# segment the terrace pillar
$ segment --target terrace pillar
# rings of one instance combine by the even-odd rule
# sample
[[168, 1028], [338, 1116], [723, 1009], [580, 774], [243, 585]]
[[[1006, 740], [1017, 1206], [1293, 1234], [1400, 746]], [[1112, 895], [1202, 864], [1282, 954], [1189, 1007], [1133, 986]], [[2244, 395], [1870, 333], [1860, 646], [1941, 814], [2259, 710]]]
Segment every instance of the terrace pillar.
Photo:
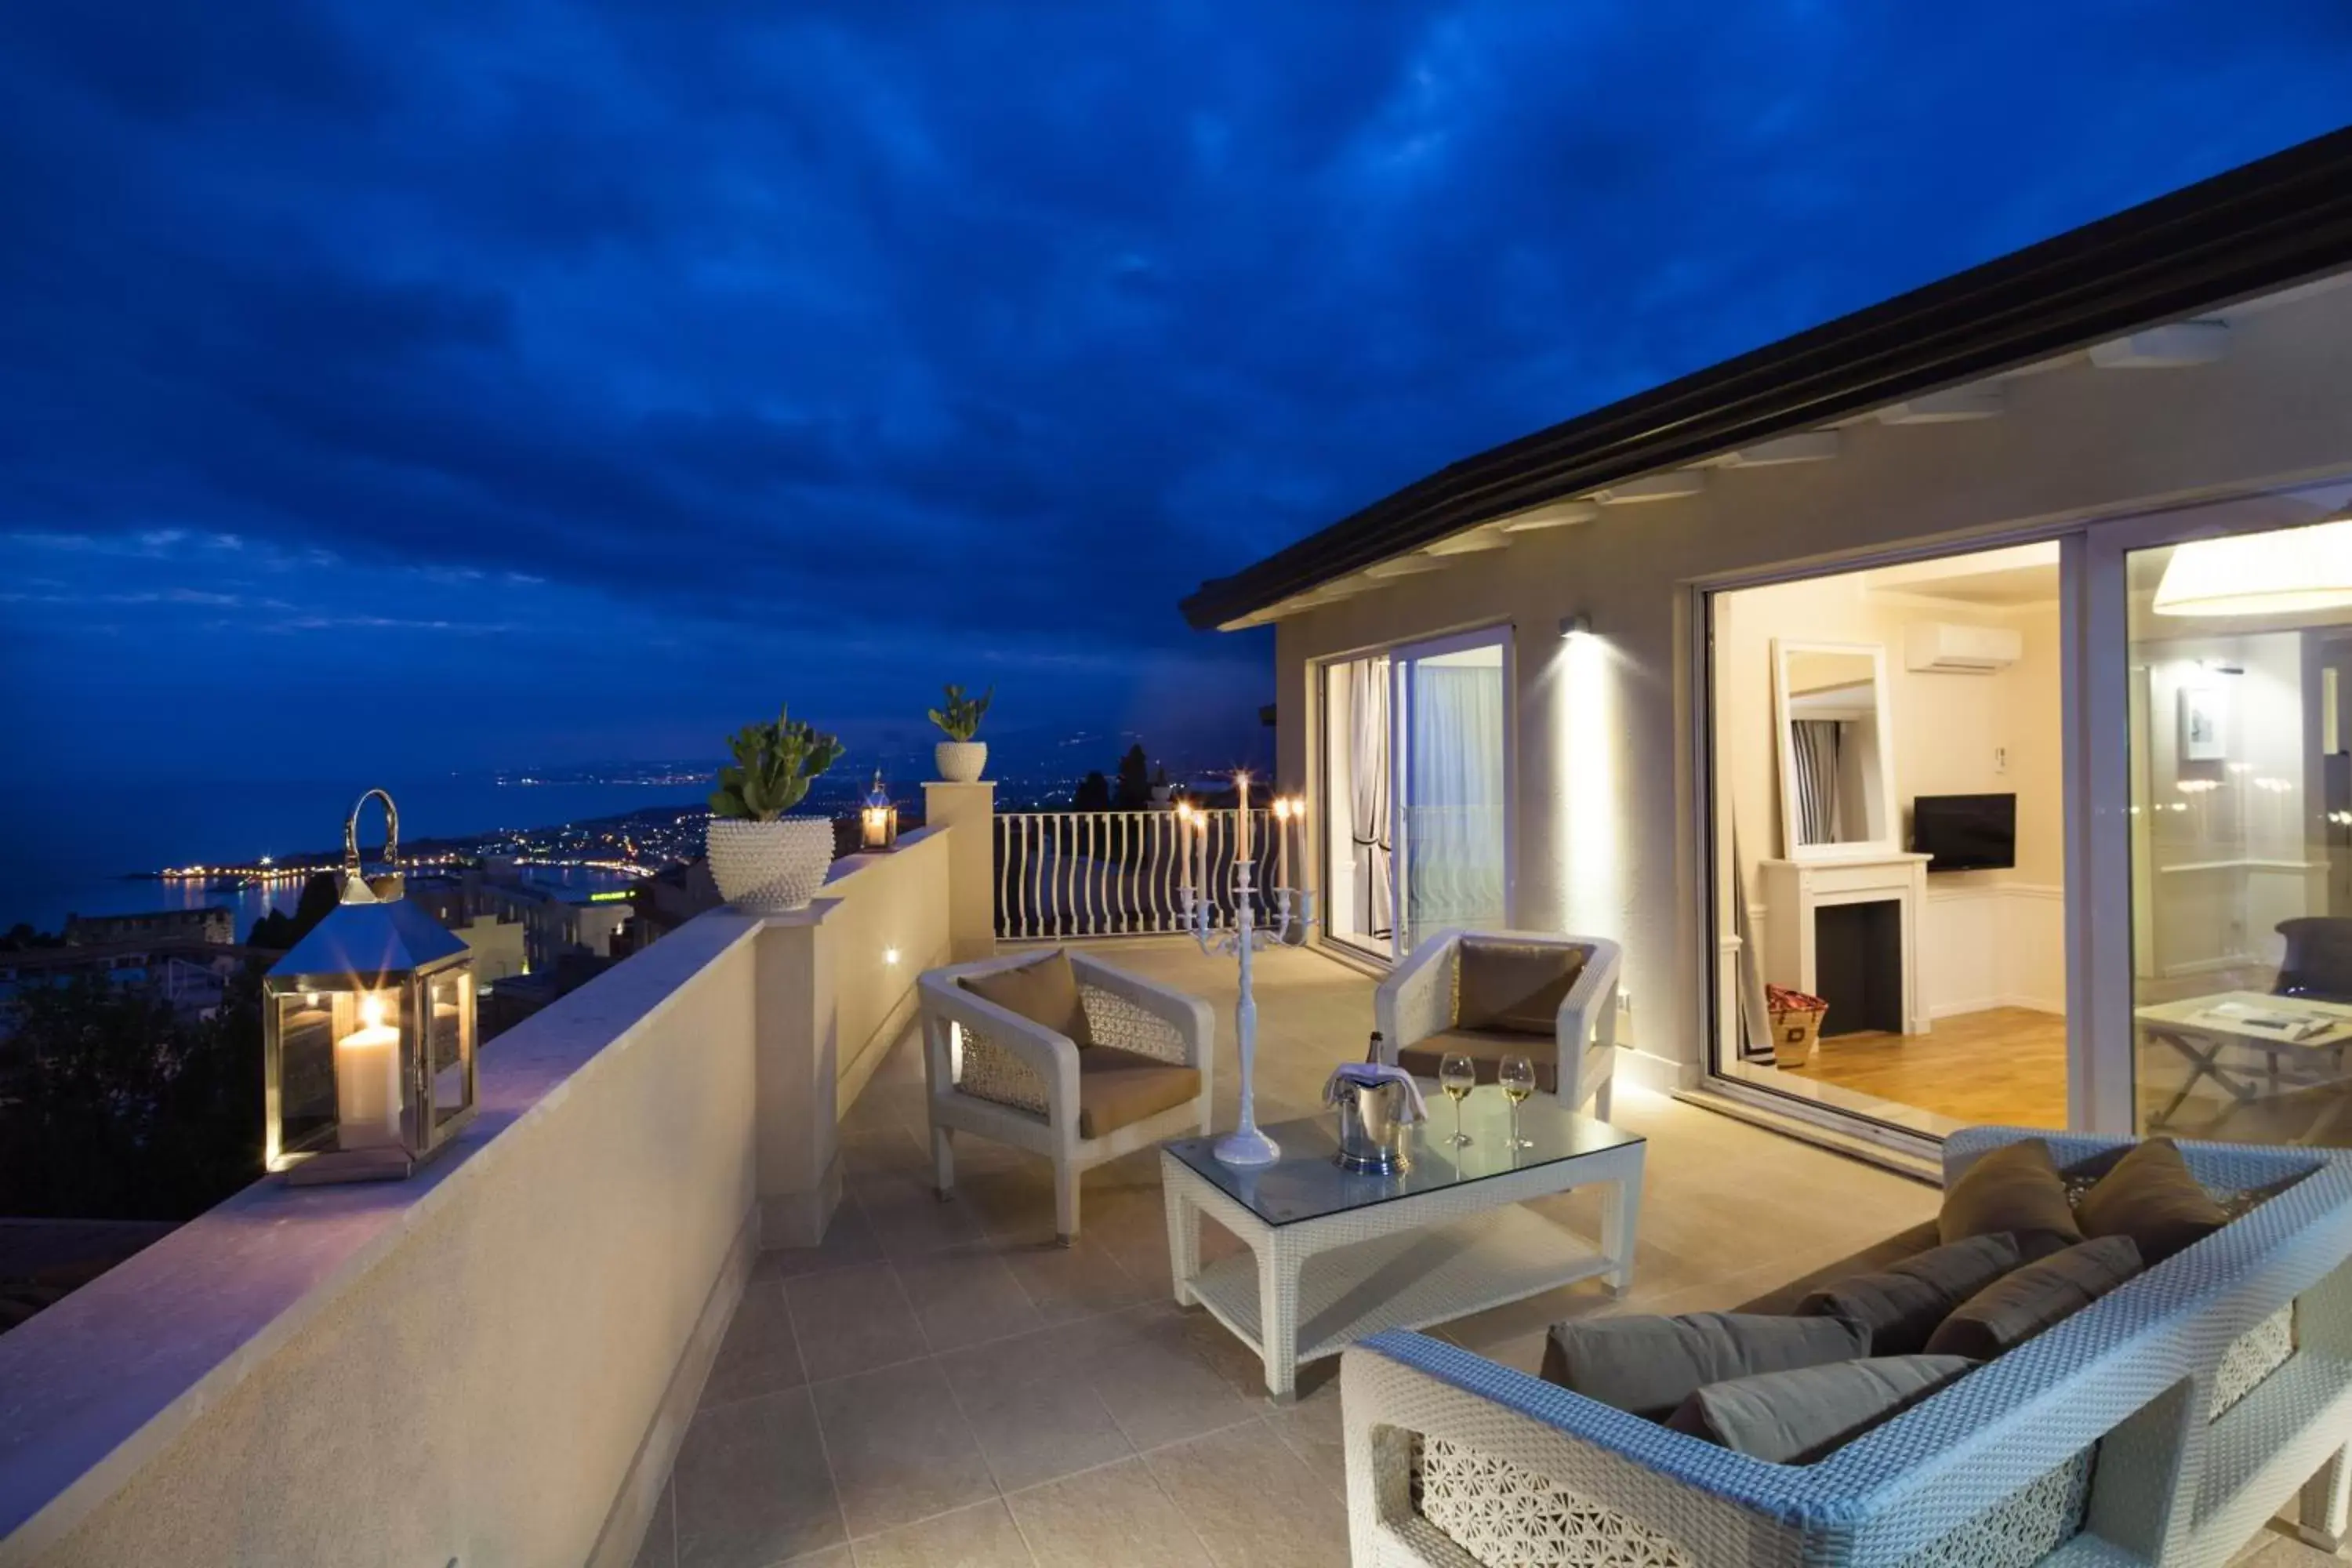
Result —
[[949, 930], [950, 962], [960, 963], [992, 956], [995, 950], [995, 839], [992, 782], [965, 784], [926, 782], [926, 826], [949, 830]]
[[842, 1193], [837, 1110], [839, 1022], [829, 920], [844, 900], [820, 898], [804, 910], [764, 918], [757, 942], [755, 984], [756, 1163], [762, 1247], [813, 1247], [820, 1244]]

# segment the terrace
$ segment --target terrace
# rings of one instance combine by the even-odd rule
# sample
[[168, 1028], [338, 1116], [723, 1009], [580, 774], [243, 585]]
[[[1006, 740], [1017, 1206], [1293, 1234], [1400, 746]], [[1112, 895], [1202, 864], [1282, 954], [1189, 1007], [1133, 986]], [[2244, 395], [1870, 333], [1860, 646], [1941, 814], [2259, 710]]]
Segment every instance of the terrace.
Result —
[[[705, 915], [498, 1040], [483, 1058], [483, 1112], [453, 1153], [408, 1184], [299, 1189], [262, 1182], [0, 1342], [0, 1564], [355, 1562], [766, 1568], [770, 1564], [1339, 1563], [1348, 1559], [1337, 1362], [1312, 1363], [1294, 1404], [1268, 1403], [1258, 1363], [1208, 1314], [1174, 1308], [1157, 1156], [1149, 1150], [1087, 1174], [1083, 1235], [1056, 1247], [1045, 1163], [967, 1138], [951, 1202], [931, 1193], [910, 982], [919, 969], [994, 945], [988, 786], [933, 786], [929, 826], [889, 857], [845, 858], [807, 916]], [[1591, 1281], [1444, 1324], [1444, 1338], [1531, 1371], [1551, 1321], [1612, 1310], [1723, 1309], [1930, 1216], [1937, 1194], [1926, 1184], [1660, 1095], [1621, 1085], [1614, 1117], [1650, 1143], [1633, 1285], [1620, 1298]], [[1372, 1022], [1372, 981], [1316, 952], [1277, 949], [1259, 963], [1261, 1120], [1308, 1114], [1333, 1062], [1360, 1055]], [[1173, 937], [1143, 935], [1097, 946], [1124, 968], [1204, 998], [1219, 1012], [1218, 1125], [1234, 1121], [1231, 966]], [[1597, 1205], [1583, 1192], [1538, 1204], [1578, 1230], [1597, 1231]]]

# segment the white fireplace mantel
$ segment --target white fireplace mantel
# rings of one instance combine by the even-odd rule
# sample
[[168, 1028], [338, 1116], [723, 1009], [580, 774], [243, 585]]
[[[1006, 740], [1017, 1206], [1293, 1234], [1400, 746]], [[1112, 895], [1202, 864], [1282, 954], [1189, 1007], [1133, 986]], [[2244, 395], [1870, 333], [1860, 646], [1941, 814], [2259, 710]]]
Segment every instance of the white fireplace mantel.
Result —
[[1874, 852], [1866, 856], [1801, 861], [1766, 859], [1759, 864], [1759, 882], [1765, 906], [1762, 923], [1761, 962], [1764, 978], [1773, 984], [1812, 994], [1816, 985], [1816, 912], [1821, 907], [1891, 900], [1900, 905], [1902, 1011], [1907, 1034], [1925, 1035], [1930, 1031], [1929, 1013], [1920, 976], [1920, 935], [1927, 854]]

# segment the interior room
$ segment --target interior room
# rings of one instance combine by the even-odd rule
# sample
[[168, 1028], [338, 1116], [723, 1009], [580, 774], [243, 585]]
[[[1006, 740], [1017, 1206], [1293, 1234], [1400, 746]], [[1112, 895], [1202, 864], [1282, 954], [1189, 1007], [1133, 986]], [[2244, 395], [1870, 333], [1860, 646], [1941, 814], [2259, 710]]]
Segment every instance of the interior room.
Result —
[[2270, 529], [2130, 552], [2126, 558], [2129, 621], [2134, 1002], [2137, 1024], [2137, 1112], [2143, 1129], [2243, 1141], [2352, 1144], [2345, 1058], [2352, 1041], [2352, 755], [2346, 751], [2352, 700], [2352, 524], [2338, 520], [2352, 488], [2342, 485], [2223, 503], [2184, 515], [2189, 528]]
[[2058, 546], [2053, 542], [1983, 551], [1715, 594], [1711, 678], [1721, 996], [1719, 1048], [1725, 1075], [1909, 1129], [1940, 1134], [1963, 1122], [2067, 1125], [2063, 828]]

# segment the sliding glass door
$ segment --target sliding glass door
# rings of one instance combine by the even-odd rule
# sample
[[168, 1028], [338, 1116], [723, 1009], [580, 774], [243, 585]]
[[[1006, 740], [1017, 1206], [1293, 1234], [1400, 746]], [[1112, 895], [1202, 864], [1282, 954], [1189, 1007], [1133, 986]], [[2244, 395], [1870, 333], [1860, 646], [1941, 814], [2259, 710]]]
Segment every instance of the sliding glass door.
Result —
[[1499, 629], [1396, 648], [1391, 659], [1395, 796], [1396, 953], [1408, 953], [1421, 935], [1449, 926], [1500, 928], [1508, 921], [1508, 633]]
[[1391, 961], [1409, 952], [1419, 934], [1449, 926], [1501, 927], [1509, 910], [1510, 651], [1508, 628], [1496, 628], [1336, 659], [1321, 667], [1323, 821], [1326, 825], [1322, 907], [1325, 936], [1368, 955]]

